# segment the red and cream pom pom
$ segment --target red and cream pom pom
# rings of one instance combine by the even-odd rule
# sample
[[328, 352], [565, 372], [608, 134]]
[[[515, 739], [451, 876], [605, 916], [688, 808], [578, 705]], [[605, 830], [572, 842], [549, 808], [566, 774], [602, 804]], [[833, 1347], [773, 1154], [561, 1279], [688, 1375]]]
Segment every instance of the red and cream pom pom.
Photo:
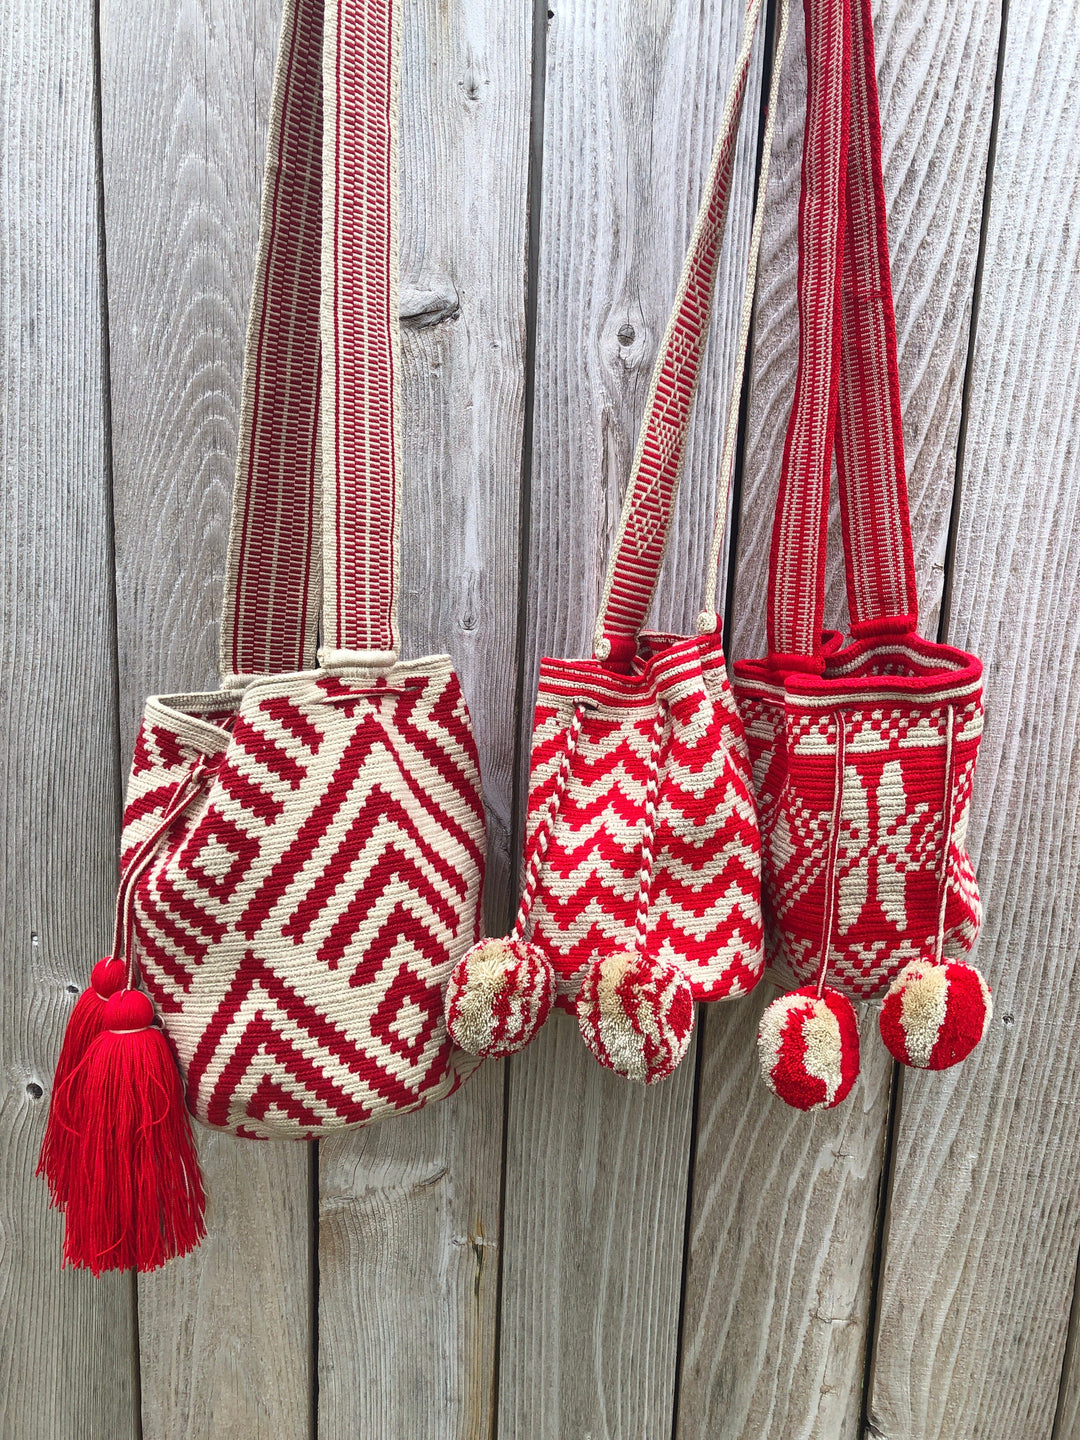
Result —
[[891, 982], [880, 1016], [880, 1030], [885, 1045], [899, 1062], [917, 1068], [936, 1070], [947, 1068], [964, 1060], [984, 1036], [992, 1016], [991, 991], [978, 969], [962, 962], [917, 960], [908, 963]]
[[513, 938], [483, 939], [467, 951], [451, 973], [446, 994], [446, 1024], [452, 1040], [461, 1049], [483, 1058], [500, 1059], [522, 1049], [546, 1021], [555, 997], [556, 982], [552, 965], [536, 945]]
[[672, 965], [624, 951], [592, 962], [584, 978], [577, 1001], [577, 1016], [584, 1040], [599, 1063], [633, 1080], [651, 1084], [668, 1076], [681, 1061], [689, 1045], [694, 1020], [692, 989], [684, 973]]
[[859, 1045], [858, 1022], [852, 1003], [838, 991], [827, 987], [819, 997], [816, 986], [809, 985], [777, 998], [763, 1011], [756, 1040], [764, 1082], [787, 1104], [804, 1111], [827, 1109], [839, 1104], [849, 1093], [859, 1073]]

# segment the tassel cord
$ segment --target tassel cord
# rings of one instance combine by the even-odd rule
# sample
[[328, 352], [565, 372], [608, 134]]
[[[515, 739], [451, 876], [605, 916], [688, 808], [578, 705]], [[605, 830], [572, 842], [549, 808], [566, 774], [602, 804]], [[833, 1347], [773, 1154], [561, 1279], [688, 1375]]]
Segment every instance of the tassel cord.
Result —
[[935, 963], [942, 964], [948, 891], [948, 867], [954, 821], [954, 787], [955, 783], [954, 724], [955, 708], [951, 704], [947, 708], [947, 720], [944, 777], [944, 791], [942, 808], [943, 836], [938, 874], [939, 908], [935, 947]]
[[522, 940], [537, 893], [552, 832], [568, 786], [571, 766], [577, 749], [586, 710], [586, 703], [579, 700], [575, 704], [551, 797], [537, 832], [529, 858], [520, 903], [511, 936], [514, 940]]
[[644, 958], [648, 933], [648, 921], [651, 904], [652, 884], [655, 866], [655, 850], [658, 816], [659, 778], [668, 729], [668, 712], [662, 702], [658, 707], [651, 737], [645, 797], [645, 806], [635, 923], [635, 953]]
[[831, 944], [835, 919], [838, 884], [838, 861], [839, 835], [842, 816], [843, 787], [846, 746], [846, 732], [843, 714], [837, 710], [835, 717], [836, 733], [833, 802], [825, 881], [825, 900], [820, 947], [821, 962], [817, 988], [818, 999], [823, 995], [831, 954]]
[[125, 961], [127, 967], [126, 984], [131, 989], [135, 981], [133, 953], [134, 903], [136, 885], [157, 854], [161, 842], [177, 819], [192, 801], [195, 789], [209, 771], [203, 754], [199, 754], [172, 796], [160, 821], [148, 837], [139, 844], [124, 870], [118, 890], [115, 912], [112, 957]]

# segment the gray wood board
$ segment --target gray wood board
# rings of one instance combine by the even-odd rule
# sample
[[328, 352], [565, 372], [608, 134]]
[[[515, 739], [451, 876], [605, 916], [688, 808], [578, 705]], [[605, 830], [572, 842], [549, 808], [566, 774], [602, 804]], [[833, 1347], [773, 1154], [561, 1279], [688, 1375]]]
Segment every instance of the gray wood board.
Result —
[[1080, 949], [1077, 648], [1080, 634], [1080, 479], [1075, 378], [1080, 368], [1077, 211], [1080, 200], [1080, 64], [1073, 7], [1031, 0], [1009, 6], [999, 123], [966, 430], [955, 565], [950, 581], [948, 640], [980, 655], [985, 663], [986, 727], [975, 788], [970, 838], [986, 912], [975, 958], [994, 986], [996, 1017], [986, 1041], [965, 1065], [946, 1075], [904, 1074], [870, 1410], [875, 1432], [892, 1440], [940, 1440], [988, 1434], [999, 1440], [1037, 1440], [1052, 1433], [1080, 1235], [1080, 1153], [1075, 1116], [1079, 1092], [1075, 990]]
[[[846, 1440], [859, 1432], [876, 1222], [892, 1068], [877, 1033], [876, 1007], [862, 1007], [862, 1072], [855, 1094], [837, 1110], [810, 1119], [774, 1100], [759, 1079], [753, 1033], [771, 990], [734, 1011], [711, 1009], [703, 1035], [703, 1066], [677, 1434], [679, 1438], [795, 1435]], [[948, 528], [992, 100], [998, 28], [996, 6], [984, 3], [944, 11], [930, 0], [902, 0], [875, 16], [885, 178], [898, 326], [899, 360], [923, 634], [935, 632]], [[793, 389], [798, 331], [795, 294], [796, 222], [805, 87], [802, 7], [796, 4], [780, 102], [756, 316], [756, 338], [741, 506], [732, 648], [740, 656], [763, 650], [767, 569], [777, 479]], [[833, 514], [826, 614], [842, 624], [846, 608], [837, 514]]]
[[[525, 286], [532, 10], [523, 0], [479, 0], [464, 7], [424, 0], [404, 8], [401, 125], [401, 299], [405, 377], [403, 407], [407, 489], [403, 522], [403, 644], [410, 654], [449, 650], [462, 677], [480, 748], [489, 813], [488, 922], [498, 933], [507, 923], [517, 644], [520, 484], [524, 406]], [[479, 1440], [490, 1433], [494, 1384], [503, 1093], [502, 1067], [487, 1065], [452, 1099], [422, 1112], [320, 1144], [319, 1434], [326, 1440], [363, 1435], [366, 1440]]]
[[0, 1434], [26, 1440], [91, 1440], [137, 1434], [132, 1281], [116, 1274], [96, 1281], [84, 1272], [61, 1271], [62, 1223], [34, 1170], [64, 1026], [94, 962], [108, 948], [115, 872], [117, 729], [111, 589], [98, 171], [94, 111], [94, 40], [91, 10], [48, 0], [16, 1], [0, 11], [0, 104], [6, 123], [0, 170], [5, 216], [0, 262], [2, 537], [0, 648], [4, 692], [2, 850], [4, 861], [1, 949], [4, 977], [0, 1035]]
[[[211, 9], [190, 2], [170, 7], [148, 0], [134, 6], [101, 0], [104, 194], [108, 249], [121, 739], [125, 774], [144, 696], [176, 689], [216, 688], [218, 620], [239, 416], [243, 340], [254, 259], [278, 8], [227, 0]], [[144, 1434], [150, 1440], [206, 1440], [227, 1433], [278, 1440], [308, 1440], [312, 1422], [313, 1281], [311, 1156], [304, 1145], [260, 1146], [199, 1130], [199, 1149], [209, 1196], [208, 1239], [193, 1255], [139, 1281], [139, 1327]]]
[[[540, 234], [523, 762], [540, 655], [587, 655], [606, 565], [657, 351], [675, 294], [734, 62], [742, 22], [740, 5], [701, 6], [686, 0], [608, 5], [586, 1], [549, 7]], [[608, 1440], [667, 1433], [671, 1425], [687, 1195], [694, 1051], [674, 1076], [647, 1093], [596, 1066], [570, 1019], [559, 1014], [522, 1056], [511, 1059], [499, 1402], [500, 1433], [524, 1440], [572, 1433]], [[690, 631], [702, 602], [701, 580], [709, 542], [749, 233], [762, 49], [759, 39], [737, 156], [729, 227], [669, 557], [655, 607], [660, 624]]]

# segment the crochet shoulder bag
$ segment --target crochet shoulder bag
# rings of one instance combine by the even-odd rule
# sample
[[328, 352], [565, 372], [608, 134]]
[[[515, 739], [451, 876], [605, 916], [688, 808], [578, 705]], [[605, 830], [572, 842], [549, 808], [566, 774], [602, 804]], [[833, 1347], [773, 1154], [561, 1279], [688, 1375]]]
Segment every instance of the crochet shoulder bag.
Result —
[[192, 1247], [202, 1233], [202, 1194], [183, 1102], [204, 1124], [245, 1137], [306, 1139], [414, 1109], [450, 1094], [478, 1063], [452, 1045], [443, 1020], [443, 988], [454, 963], [477, 938], [485, 829], [476, 749], [460, 686], [447, 656], [399, 661], [396, 604], [401, 475], [397, 430], [396, 119], [400, 0], [326, 0], [286, 0], [274, 91], [259, 251], [245, 362], [243, 414], [222, 629], [222, 691], [149, 698], [137, 741], [125, 809], [115, 943], [74, 1012], [56, 1081], [41, 1167], [66, 1215], [66, 1260], [93, 1269], [149, 1268]]
[[[851, 1000], [884, 996], [879, 1029], [892, 1055], [907, 1065], [938, 1070], [962, 1060], [983, 1036], [991, 1013], [989, 990], [976, 969], [958, 960], [973, 946], [980, 923], [979, 897], [964, 839], [982, 721], [981, 664], [973, 655], [919, 638], [917, 595], [905, 475], [870, 0], [806, 0], [808, 83], [799, 220], [799, 361], [772, 540], [768, 602], [768, 656], [735, 663], [735, 688], [749, 743], [763, 844], [762, 888], [768, 964], [781, 983], [798, 986], [765, 1009], [757, 1042], [766, 1083], [788, 1103], [806, 1110], [835, 1106], [849, 1092], [858, 1072], [858, 1028]], [[840, 496], [851, 640], [823, 629], [828, 500], [834, 448]]]
[[[733, 999], [752, 989], [762, 973], [758, 834], [745, 741], [727, 677], [717, 616], [693, 638], [641, 632], [656, 585], [678, 484], [726, 217], [736, 137], [760, 4], [752, 0], [746, 11], [742, 46], [675, 304], [653, 375], [650, 396], [608, 573], [592, 659], [545, 659], [541, 663], [533, 736], [522, 896], [511, 936], [480, 941], [457, 965], [447, 992], [448, 1025], [456, 1043], [478, 1055], [502, 1057], [523, 1047], [543, 1024], [553, 1003], [576, 1015], [583, 1037], [600, 1063], [636, 1081], [655, 1082], [673, 1071], [690, 1043], [695, 1000]], [[718, 505], [722, 528], [728, 497], [722, 484]], [[758, 211], [750, 249], [756, 254], [761, 215]]]

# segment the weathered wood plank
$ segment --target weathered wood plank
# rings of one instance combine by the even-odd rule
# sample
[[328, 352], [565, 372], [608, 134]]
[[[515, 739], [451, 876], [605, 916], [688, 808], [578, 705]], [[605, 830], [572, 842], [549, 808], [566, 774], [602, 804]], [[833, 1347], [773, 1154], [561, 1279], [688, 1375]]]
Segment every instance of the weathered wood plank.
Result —
[[0, 645], [5, 711], [0, 842], [4, 858], [0, 939], [3, 973], [0, 1045], [0, 1434], [30, 1440], [135, 1436], [137, 1429], [133, 1286], [127, 1275], [94, 1281], [87, 1273], [60, 1272], [62, 1220], [47, 1208], [48, 1190], [33, 1176], [60, 1039], [76, 994], [86, 984], [91, 964], [108, 946], [115, 859], [117, 726], [112, 628], [102, 290], [92, 10], [47, 0], [17, 0], [0, 11], [0, 111], [5, 117], [0, 173], [5, 226], [0, 251], [0, 468], [4, 477], [0, 500]]
[[1071, 1313], [1069, 1319], [1068, 1338], [1062, 1368], [1057, 1408], [1052, 1432], [1053, 1440], [1080, 1440], [1080, 1354], [1080, 1287], [1074, 1286]]
[[[490, 823], [486, 906], [492, 927], [506, 926], [515, 706], [521, 452], [524, 417], [524, 321], [532, 6], [523, 0], [474, 0], [454, 6], [424, 0], [404, 8], [401, 111], [403, 400], [407, 487], [403, 523], [403, 637], [407, 654], [450, 649], [463, 681], [480, 745]], [[422, 1113], [322, 1143], [320, 1190], [319, 1433], [323, 1440], [401, 1440], [479, 1440], [489, 1434], [493, 1407], [503, 1098], [503, 1069], [488, 1065], [454, 1098]]]
[[[254, 256], [278, 8], [228, 0], [216, 5], [101, 2], [104, 184], [108, 249], [122, 757], [125, 769], [146, 693], [216, 686], [217, 629], [239, 413], [243, 340]], [[144, 1434], [157, 1440], [235, 1435], [308, 1440], [312, 1421], [312, 1158], [305, 1146], [262, 1146], [200, 1131], [200, 1152], [210, 1196], [208, 1239], [194, 1255], [138, 1282]]]
[[[525, 724], [529, 725], [539, 655], [588, 654], [606, 564], [656, 353], [672, 303], [734, 62], [743, 7], [667, 0], [651, 5], [553, 2], [549, 7], [535, 389]], [[500, 1433], [524, 1440], [571, 1434], [609, 1438], [666, 1434], [671, 1427], [695, 1055], [691, 1052], [673, 1078], [646, 1092], [598, 1068], [568, 1017], [558, 1015], [525, 1053], [511, 1062], [500, 1376]], [[721, 260], [717, 306], [694, 417], [682, 495], [656, 611], [659, 624], [690, 631], [702, 603], [701, 580], [709, 539], [749, 231], [761, 50], [759, 42], [738, 155], [728, 243]]]
[[862, 1371], [875, 1235], [875, 1213], [892, 1065], [878, 1038], [876, 1012], [861, 1006], [862, 1075], [854, 1093], [838, 1110], [810, 1117], [785, 1106], [764, 1088], [758, 1072], [754, 1036], [762, 1007], [778, 993], [769, 983], [743, 1006], [709, 1012], [703, 1032], [703, 1061], [677, 1437], [746, 1437], [801, 1436], [840, 1440], [858, 1436]]
[[1080, 839], [1077, 665], [1080, 624], [1080, 454], [1075, 377], [1080, 371], [1080, 237], [1074, 220], [1080, 206], [1080, 63], [1073, 12], [1044, 0], [1009, 5], [998, 132], [966, 430], [954, 572], [950, 580], [948, 639], [980, 654], [986, 665], [987, 722], [974, 798], [971, 841], [987, 915], [976, 958], [994, 985], [996, 1018], [985, 1044], [962, 1068], [945, 1076], [904, 1075], [870, 1409], [875, 1433], [893, 1440], [940, 1440], [985, 1435], [1001, 1440], [1037, 1440], [1052, 1433], [1080, 1235], [1080, 1144], [1074, 1117], [1080, 1092], [1075, 994], [1080, 936]]
[[556, 1435], [593, 1436], [600, 1440], [668, 1434], [671, 1426], [696, 1041], [674, 1077], [647, 1090], [602, 1070], [586, 1051], [574, 1019], [558, 1011], [526, 1052], [512, 1061], [507, 1134], [507, 1184], [500, 1347], [500, 1433], [540, 1440]]
[[[705, 1026], [678, 1439], [792, 1435], [841, 1440], [858, 1436], [877, 1205], [892, 1069], [877, 1034], [876, 1008], [862, 1015], [862, 1075], [853, 1098], [837, 1110], [810, 1120], [771, 1098], [758, 1078], [753, 1032], [768, 992], [747, 1006], [710, 1012]], [[886, 189], [898, 324], [899, 358], [923, 634], [936, 629], [951, 498], [996, 57], [998, 10], [991, 2], [942, 9], [934, 0], [892, 0], [875, 17]], [[731, 648], [739, 656], [764, 649], [764, 595], [775, 492], [796, 362], [795, 231], [805, 87], [801, 6], [795, 5], [778, 120], [758, 304]], [[828, 615], [842, 624], [846, 608], [838, 523], [833, 523]]]

